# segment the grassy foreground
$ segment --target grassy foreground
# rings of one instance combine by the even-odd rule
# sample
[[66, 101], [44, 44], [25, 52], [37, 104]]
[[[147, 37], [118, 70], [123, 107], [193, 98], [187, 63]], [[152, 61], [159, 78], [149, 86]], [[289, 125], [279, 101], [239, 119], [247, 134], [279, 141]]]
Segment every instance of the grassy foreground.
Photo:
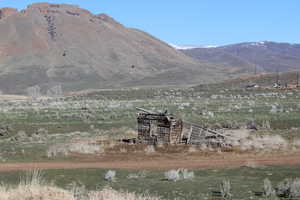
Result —
[[[71, 190], [76, 186], [88, 191], [101, 191], [105, 188], [110, 187], [118, 191], [127, 191], [142, 194], [146, 193], [154, 197], [161, 197], [162, 199], [193, 200], [206, 199], [210, 200], [217, 199], [221, 199], [219, 195], [220, 187], [220, 183], [225, 179], [230, 180], [232, 189], [233, 199], [264, 199], [261, 195], [263, 188], [263, 180], [266, 178], [270, 179], [275, 188], [280, 181], [286, 178], [293, 178], [300, 177], [300, 166], [258, 166], [252, 165], [234, 169], [204, 170], [198, 170], [194, 171], [195, 175], [193, 179], [189, 180], [167, 181], [164, 176], [164, 172], [146, 172], [145, 177], [133, 178], [128, 178], [130, 175], [139, 173], [136, 171], [130, 171], [122, 170], [116, 171], [116, 180], [112, 182], [107, 181], [103, 178], [107, 170], [97, 169], [63, 170], [48, 170], [42, 172], [44, 178], [47, 183], [52, 183], [56, 186], [67, 190]], [[13, 172], [9, 173], [0, 173], [0, 181], [6, 185], [17, 185], [20, 180], [27, 176], [25, 172]]]

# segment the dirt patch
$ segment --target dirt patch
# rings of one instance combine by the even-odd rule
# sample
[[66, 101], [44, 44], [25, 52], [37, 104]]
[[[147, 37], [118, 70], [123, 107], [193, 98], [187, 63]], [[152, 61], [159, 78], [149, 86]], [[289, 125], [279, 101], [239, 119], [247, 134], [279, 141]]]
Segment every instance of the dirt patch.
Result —
[[262, 156], [254, 155], [235, 155], [231, 153], [227, 154], [223, 155], [209, 156], [201, 156], [178, 154], [162, 156], [153, 155], [133, 156], [119, 155], [109, 156], [105, 156], [97, 158], [87, 157], [79, 157], [75, 160], [71, 162], [42, 162], [20, 163], [6, 163], [0, 164], [0, 172], [15, 171], [21, 171], [38, 169], [42, 170], [49, 169], [70, 169], [91, 168], [114, 169], [146, 170], [164, 170], [181, 168], [194, 169], [224, 168], [233, 168], [245, 166], [250, 162], [259, 165], [300, 165], [300, 155], [298, 154], [286, 156], [286, 155], [275, 156], [267, 155]]
[[25, 96], [14, 95], [0, 95], [0, 100], [26, 100], [29, 98]]

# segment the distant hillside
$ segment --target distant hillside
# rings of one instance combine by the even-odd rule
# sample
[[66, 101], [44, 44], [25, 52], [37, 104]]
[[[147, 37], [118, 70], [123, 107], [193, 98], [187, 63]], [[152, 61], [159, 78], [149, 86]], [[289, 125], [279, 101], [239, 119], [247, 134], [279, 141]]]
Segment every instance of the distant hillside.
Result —
[[243, 43], [231, 45], [212, 48], [195, 48], [191, 49], [181, 50], [180, 51], [196, 59], [214, 64], [221, 64], [228, 70], [234, 70], [242, 72], [250, 72], [254, 73], [255, 71], [260, 72], [284, 72], [300, 70], [300, 44], [279, 43], [273, 42], [252, 42], [250, 43]]
[[225, 82], [210, 84], [202, 84], [195, 87], [193, 87], [198, 89], [217, 88], [246, 88], [246, 86], [257, 84], [260, 87], [268, 87], [272, 88], [273, 84], [277, 82], [277, 78], [278, 79], [278, 83], [283, 86], [287, 85], [290, 87], [295, 87], [297, 84], [297, 79], [300, 87], [300, 71], [293, 71], [295, 72], [275, 73], [261, 74], [253, 75], [247, 74], [249, 75], [243, 75], [238, 78], [224, 81]]
[[0, 8], [0, 90], [4, 93], [25, 93], [26, 88], [37, 85], [44, 91], [54, 86], [61, 85], [64, 91], [74, 91], [90, 89], [148, 85], [176, 85], [207, 82], [211, 82], [225, 78], [218, 66], [197, 61], [177, 51], [167, 44], [142, 31], [125, 27], [110, 17], [104, 14], [93, 14], [88, 11], [72, 5], [39, 3], [31, 5], [26, 9], [21, 11], [11, 8]]

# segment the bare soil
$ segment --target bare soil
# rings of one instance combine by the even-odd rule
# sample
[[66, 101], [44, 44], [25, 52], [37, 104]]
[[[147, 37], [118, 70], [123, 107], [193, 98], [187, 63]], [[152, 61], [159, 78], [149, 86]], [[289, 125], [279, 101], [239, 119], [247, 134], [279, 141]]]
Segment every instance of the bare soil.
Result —
[[19, 163], [4, 163], [0, 164], [0, 172], [33, 170], [38, 169], [42, 170], [49, 169], [74, 169], [87, 168], [118, 169], [141, 170], [164, 170], [181, 168], [194, 169], [232, 168], [251, 165], [251, 166], [270, 165], [300, 165], [300, 154], [296, 153], [287, 155], [283, 153], [278, 155], [269, 153], [268, 155], [242, 154], [236, 154], [231, 152], [229, 153], [224, 153], [213, 155], [181, 154], [176, 153], [167, 155], [157, 154], [139, 154], [133, 155], [124, 153], [124, 154], [87, 157], [78, 155], [73, 161], [63, 161], [41, 162]]
[[27, 100], [28, 98], [29, 97], [17, 95], [0, 95], [0, 100]]

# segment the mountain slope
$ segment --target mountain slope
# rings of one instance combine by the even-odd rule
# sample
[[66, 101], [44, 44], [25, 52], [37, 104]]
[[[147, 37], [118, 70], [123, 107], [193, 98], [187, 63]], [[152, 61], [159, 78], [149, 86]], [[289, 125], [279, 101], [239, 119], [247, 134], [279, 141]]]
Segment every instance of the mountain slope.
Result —
[[185, 50], [180, 50], [185, 54], [199, 60], [204, 61], [211, 63], [218, 64], [222, 64], [228, 69], [232, 68], [239, 69], [244, 72], [254, 72], [256, 67], [256, 72], [286, 72], [291, 71], [300, 70], [300, 45], [298, 44], [281, 43], [269, 42], [254, 42], [250, 43], [243, 43], [213, 48], [197, 48]]
[[5, 93], [23, 93], [27, 87], [38, 85], [44, 90], [56, 85], [61, 85], [65, 91], [71, 91], [98, 88], [118, 87], [142, 85], [186, 84], [211, 81], [220, 78], [218, 68], [203, 62], [199, 62], [175, 50], [170, 46], [142, 31], [125, 27], [105, 14], [95, 15], [77, 6], [62, 4], [39, 3], [30, 5], [27, 9], [20, 11], [10, 8], [0, 9], [0, 89]]

